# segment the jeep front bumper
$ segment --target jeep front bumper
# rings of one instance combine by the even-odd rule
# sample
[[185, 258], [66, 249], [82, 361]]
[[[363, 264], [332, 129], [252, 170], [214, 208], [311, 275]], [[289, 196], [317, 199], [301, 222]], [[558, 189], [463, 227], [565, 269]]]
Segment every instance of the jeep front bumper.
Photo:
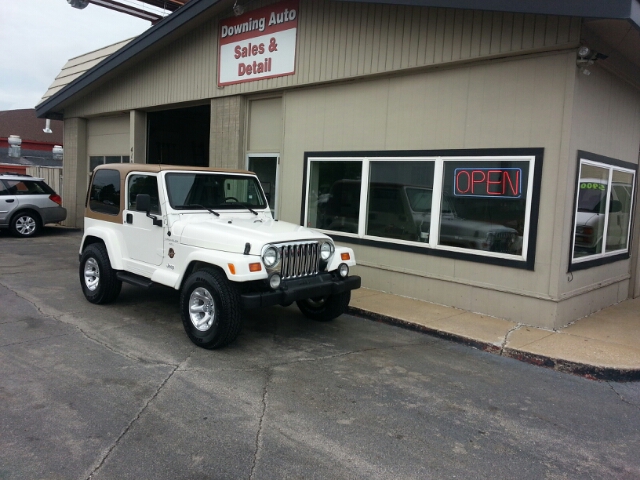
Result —
[[256, 292], [250, 292], [241, 294], [243, 309], [249, 309], [279, 305], [286, 305], [298, 300], [321, 297], [341, 293], [360, 288], [361, 284], [361, 277], [353, 275], [343, 279], [336, 276], [330, 273], [324, 273], [315, 276], [285, 281], [279, 288], [275, 290]]

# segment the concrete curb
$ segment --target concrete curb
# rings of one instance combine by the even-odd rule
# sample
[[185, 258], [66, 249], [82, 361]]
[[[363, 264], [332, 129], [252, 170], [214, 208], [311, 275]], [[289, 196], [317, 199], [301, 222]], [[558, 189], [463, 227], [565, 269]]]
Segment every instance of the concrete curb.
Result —
[[354, 316], [387, 324], [401, 327], [465, 345], [490, 353], [514, 359], [531, 364], [555, 370], [563, 373], [567, 373], [593, 380], [598, 380], [622, 382], [640, 381], [640, 369], [625, 369], [592, 365], [535, 354], [493, 344], [410, 322], [401, 319], [351, 306], [348, 306], [348, 313]]

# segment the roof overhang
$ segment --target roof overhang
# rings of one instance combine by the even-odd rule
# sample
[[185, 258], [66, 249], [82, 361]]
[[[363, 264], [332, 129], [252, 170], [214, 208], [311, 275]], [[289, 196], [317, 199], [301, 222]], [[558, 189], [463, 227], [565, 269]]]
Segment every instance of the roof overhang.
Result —
[[377, 3], [384, 4], [465, 9], [548, 15], [569, 16], [588, 18], [622, 19], [632, 21], [636, 27], [640, 29], [640, 0], [336, 0], [346, 2]]

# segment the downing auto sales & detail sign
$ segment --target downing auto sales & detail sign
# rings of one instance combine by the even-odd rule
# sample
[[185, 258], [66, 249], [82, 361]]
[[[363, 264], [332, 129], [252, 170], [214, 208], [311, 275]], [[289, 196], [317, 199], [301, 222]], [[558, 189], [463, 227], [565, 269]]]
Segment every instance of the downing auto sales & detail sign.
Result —
[[222, 20], [220, 24], [219, 41], [218, 85], [222, 86], [294, 74], [299, 5], [298, 0], [289, 0], [251, 11], [240, 16]]

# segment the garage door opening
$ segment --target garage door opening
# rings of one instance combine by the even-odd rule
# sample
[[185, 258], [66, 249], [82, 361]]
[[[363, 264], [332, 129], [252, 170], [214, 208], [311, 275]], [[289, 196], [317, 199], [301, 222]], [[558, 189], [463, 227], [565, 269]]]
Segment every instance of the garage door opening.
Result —
[[148, 132], [147, 163], [152, 164], [164, 164], [209, 167], [210, 106], [210, 105], [200, 106], [147, 113], [148, 125]]

